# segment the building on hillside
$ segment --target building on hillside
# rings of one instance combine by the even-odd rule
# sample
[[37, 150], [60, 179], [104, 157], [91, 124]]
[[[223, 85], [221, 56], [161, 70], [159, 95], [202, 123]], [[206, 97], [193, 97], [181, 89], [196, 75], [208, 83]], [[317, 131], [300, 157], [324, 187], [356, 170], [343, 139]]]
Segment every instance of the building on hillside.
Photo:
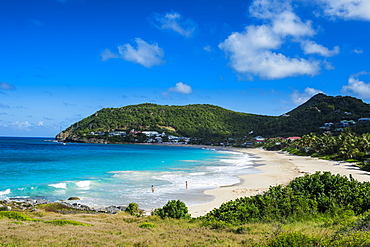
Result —
[[110, 137], [117, 136], [126, 137], [127, 133], [124, 131], [112, 131], [108, 133], [109, 138]]
[[293, 141], [291, 142], [298, 140], [302, 138], [300, 137], [289, 137], [285, 139], [289, 140]]
[[152, 137], [157, 136], [160, 134], [156, 131], [143, 131], [141, 132], [147, 136], [148, 137]]
[[263, 143], [265, 140], [265, 138], [261, 136], [258, 136], [253, 138], [254, 139], [256, 143]]
[[357, 122], [362, 123], [369, 123], [370, 122], [370, 118], [361, 118], [357, 120], [359, 121]]

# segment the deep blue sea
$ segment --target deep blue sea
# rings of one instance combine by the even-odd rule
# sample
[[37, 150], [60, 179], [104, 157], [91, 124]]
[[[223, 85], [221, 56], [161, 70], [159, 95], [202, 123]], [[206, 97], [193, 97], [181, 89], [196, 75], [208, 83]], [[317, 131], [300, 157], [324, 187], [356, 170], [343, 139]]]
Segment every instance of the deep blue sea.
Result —
[[[95, 207], [115, 205], [127, 205], [131, 202], [139, 203], [139, 207], [150, 211], [153, 208], [162, 207], [169, 200], [179, 199], [185, 202], [188, 206], [208, 202], [214, 198], [203, 194], [205, 190], [234, 184], [240, 182], [236, 175], [255, 173], [259, 171], [253, 168], [252, 157], [245, 154], [230, 151], [174, 146], [115, 144], [117, 145], [95, 144], [61, 143], [56, 142], [51, 139], [37, 138], [0, 137], [0, 199], [19, 198], [42, 198], [53, 201], [66, 200], [72, 196], [81, 198], [80, 203]], [[155, 188], [155, 192], [150, 191], [152, 184]], [[189, 185], [188, 189], [184, 186], [187, 180]]]

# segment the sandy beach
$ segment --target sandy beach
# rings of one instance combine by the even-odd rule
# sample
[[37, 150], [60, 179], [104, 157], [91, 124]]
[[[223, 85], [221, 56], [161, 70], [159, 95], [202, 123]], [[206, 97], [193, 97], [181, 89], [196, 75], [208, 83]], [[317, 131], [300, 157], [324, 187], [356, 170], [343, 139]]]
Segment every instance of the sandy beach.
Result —
[[328, 171], [334, 174], [338, 174], [348, 176], [351, 174], [357, 181], [370, 181], [370, 172], [363, 171], [349, 163], [340, 163], [333, 161], [322, 160], [315, 158], [303, 156], [296, 156], [281, 152], [270, 151], [266, 151], [262, 149], [233, 149], [233, 151], [244, 152], [254, 156], [254, 162], [261, 173], [240, 176], [242, 182], [236, 185], [205, 191], [205, 194], [214, 196], [215, 200], [209, 203], [191, 206], [189, 208], [189, 212], [193, 218], [204, 215], [213, 209], [218, 207], [224, 202], [236, 199], [240, 197], [249, 196], [260, 194], [269, 189], [270, 186], [282, 185], [286, 185], [295, 178], [307, 174], [311, 174], [317, 171]]

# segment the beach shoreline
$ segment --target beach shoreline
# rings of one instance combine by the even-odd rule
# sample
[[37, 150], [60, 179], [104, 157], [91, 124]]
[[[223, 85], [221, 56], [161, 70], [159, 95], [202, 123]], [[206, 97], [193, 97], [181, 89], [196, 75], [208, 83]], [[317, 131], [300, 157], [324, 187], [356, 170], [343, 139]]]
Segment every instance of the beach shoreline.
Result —
[[269, 151], [261, 149], [254, 149], [228, 148], [222, 149], [249, 154], [253, 157], [254, 167], [262, 172], [238, 176], [242, 181], [234, 185], [222, 187], [210, 190], [206, 190], [204, 194], [213, 196], [215, 198], [212, 202], [190, 206], [188, 208], [192, 217], [197, 217], [202, 216], [214, 209], [220, 207], [222, 203], [242, 197], [260, 194], [268, 190], [270, 186], [286, 185], [295, 178], [307, 174], [312, 174], [318, 171], [328, 171], [334, 174], [338, 174], [347, 176], [352, 175], [353, 178], [361, 182], [365, 181], [370, 182], [370, 173], [362, 170], [350, 163], [344, 162], [339, 163], [335, 161], [326, 160], [322, 160], [308, 156], [298, 156], [289, 154], [285, 152]]

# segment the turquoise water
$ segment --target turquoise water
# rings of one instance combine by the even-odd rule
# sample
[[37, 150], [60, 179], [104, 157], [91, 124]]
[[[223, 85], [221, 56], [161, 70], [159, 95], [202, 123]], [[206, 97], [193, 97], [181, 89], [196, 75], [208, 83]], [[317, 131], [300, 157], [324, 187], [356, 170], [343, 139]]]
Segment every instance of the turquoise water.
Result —
[[[0, 137], [0, 199], [19, 198], [44, 198], [52, 201], [65, 200], [73, 196], [81, 198], [80, 203], [95, 207], [114, 205], [127, 205], [131, 202], [137, 202], [141, 208], [148, 210], [162, 206], [169, 200], [179, 199], [184, 201], [188, 206], [212, 201], [212, 197], [202, 194], [205, 190], [233, 184], [240, 182], [237, 175], [256, 173], [250, 156], [240, 153], [207, 149], [173, 146], [141, 145], [118, 145], [63, 143], [54, 142], [50, 139], [34, 138], [22, 138]], [[189, 189], [185, 189], [185, 181], [188, 181]], [[155, 188], [155, 192], [150, 191], [152, 184]]]

